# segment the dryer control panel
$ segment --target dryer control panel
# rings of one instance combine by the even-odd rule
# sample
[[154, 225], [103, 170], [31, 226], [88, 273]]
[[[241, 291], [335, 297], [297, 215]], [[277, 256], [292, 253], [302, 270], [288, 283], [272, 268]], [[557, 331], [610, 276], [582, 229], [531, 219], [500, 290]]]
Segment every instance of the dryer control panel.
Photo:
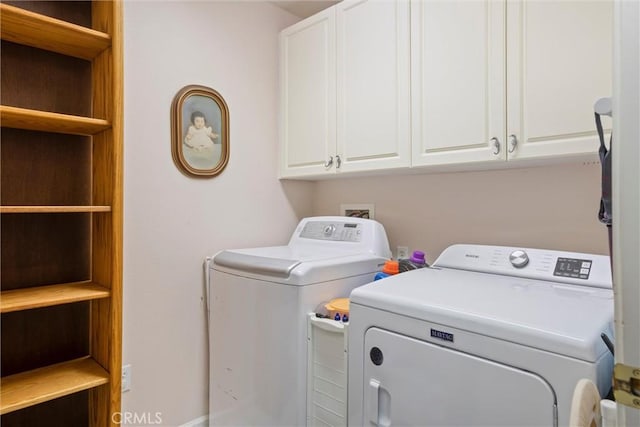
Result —
[[540, 249], [479, 245], [459, 244], [448, 247], [435, 262], [433, 266], [507, 275], [511, 276], [604, 288], [612, 288], [610, 261], [608, 256]]

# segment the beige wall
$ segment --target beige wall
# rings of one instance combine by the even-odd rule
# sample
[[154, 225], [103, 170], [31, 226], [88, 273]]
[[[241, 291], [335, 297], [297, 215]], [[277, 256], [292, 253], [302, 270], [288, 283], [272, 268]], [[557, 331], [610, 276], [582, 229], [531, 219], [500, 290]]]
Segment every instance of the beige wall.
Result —
[[[208, 361], [205, 316], [203, 302], [203, 258], [225, 248], [285, 244], [299, 218], [311, 214], [310, 183], [280, 183], [276, 176], [278, 58], [277, 37], [279, 31], [298, 19], [266, 2], [174, 2], [127, 1], [124, 6], [125, 50], [125, 202], [123, 363], [132, 365], [132, 390], [123, 394], [123, 411], [139, 415], [161, 413], [162, 425], [177, 426], [207, 414]], [[230, 160], [225, 172], [213, 179], [189, 179], [178, 171], [172, 162], [170, 141], [170, 104], [179, 88], [189, 84], [200, 84], [214, 88], [225, 98], [230, 110]]]
[[394, 255], [397, 245], [426, 251], [429, 262], [433, 262], [443, 249], [454, 243], [476, 243], [552, 249], [604, 254], [608, 254], [606, 228], [597, 221], [600, 192], [600, 165], [592, 163], [489, 171], [343, 179], [317, 182], [315, 190], [313, 214], [318, 215], [338, 215], [341, 203], [374, 203], [376, 219], [385, 226]]

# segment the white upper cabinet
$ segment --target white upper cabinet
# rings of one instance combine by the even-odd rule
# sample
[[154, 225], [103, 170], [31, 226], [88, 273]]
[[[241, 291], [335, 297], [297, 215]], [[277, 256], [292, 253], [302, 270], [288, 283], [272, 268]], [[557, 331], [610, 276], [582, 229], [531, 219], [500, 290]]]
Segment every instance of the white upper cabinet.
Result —
[[608, 0], [582, 1], [550, 1], [546, 0], [496, 1], [435, 0], [412, 2], [412, 166], [462, 164], [509, 160], [556, 159], [566, 156], [577, 157], [587, 155], [595, 159], [598, 146], [593, 113], [594, 102], [601, 97], [610, 96], [612, 88], [612, 2]]
[[335, 108], [336, 98], [335, 85], [336, 79], [335, 56], [335, 10], [327, 9], [280, 32], [280, 176], [285, 177], [306, 176], [326, 173], [325, 164], [331, 156], [335, 156], [336, 134], [336, 121]]
[[449, 0], [419, 1], [411, 2], [412, 86], [412, 144], [413, 165], [441, 165], [485, 161], [502, 161], [506, 158], [503, 144], [506, 125], [505, 92], [505, 2], [497, 0], [474, 1], [462, 0]]
[[410, 166], [410, 58], [409, 1], [360, 0], [356, 1], [344, 1], [336, 5], [337, 17], [337, 151], [341, 164], [337, 171], [344, 172], [406, 167]]
[[403, 0], [346, 0], [281, 32], [281, 178], [316, 178], [333, 174], [419, 167], [431, 170], [500, 167], [510, 160], [515, 164], [565, 158], [596, 159], [598, 144], [592, 107], [597, 99], [612, 95], [612, 0]]
[[280, 142], [281, 161], [280, 174], [282, 178], [305, 177], [319, 177], [338, 173], [410, 167], [410, 62], [409, 1], [345, 0], [337, 5], [306, 19], [283, 31], [280, 36], [281, 54], [281, 131]]
[[514, 135], [517, 139], [515, 150], [508, 140], [508, 150], [514, 151], [508, 155], [512, 159], [525, 159], [596, 154], [599, 145], [595, 129], [593, 107], [595, 100], [612, 95], [612, 66], [613, 2], [608, 0], [582, 1], [530, 1], [508, 2], [507, 9], [507, 100], [508, 135]]

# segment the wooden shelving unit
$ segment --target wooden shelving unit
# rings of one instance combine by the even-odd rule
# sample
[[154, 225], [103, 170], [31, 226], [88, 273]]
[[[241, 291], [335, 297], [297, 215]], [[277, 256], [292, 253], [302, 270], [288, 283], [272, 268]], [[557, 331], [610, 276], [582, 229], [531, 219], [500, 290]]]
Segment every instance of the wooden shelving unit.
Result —
[[2, 317], [0, 412], [2, 426], [43, 425], [112, 426], [118, 418], [111, 416], [120, 410], [122, 278], [122, 16], [120, 0], [59, 2], [21, 0], [0, 2], [1, 67], [0, 114], [2, 133], [0, 212], [1, 276], [0, 310]]

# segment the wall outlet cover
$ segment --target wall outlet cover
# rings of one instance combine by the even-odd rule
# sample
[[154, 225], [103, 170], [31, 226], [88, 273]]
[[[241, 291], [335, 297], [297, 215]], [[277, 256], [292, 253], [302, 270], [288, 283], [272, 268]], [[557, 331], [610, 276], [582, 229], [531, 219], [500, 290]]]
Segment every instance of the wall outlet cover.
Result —
[[409, 257], [409, 248], [405, 246], [398, 246], [397, 249], [397, 255], [396, 259], [408, 259]]
[[125, 392], [130, 390], [131, 386], [131, 365], [127, 364], [129, 365], [124, 365], [122, 368], [121, 391], [121, 392]]

